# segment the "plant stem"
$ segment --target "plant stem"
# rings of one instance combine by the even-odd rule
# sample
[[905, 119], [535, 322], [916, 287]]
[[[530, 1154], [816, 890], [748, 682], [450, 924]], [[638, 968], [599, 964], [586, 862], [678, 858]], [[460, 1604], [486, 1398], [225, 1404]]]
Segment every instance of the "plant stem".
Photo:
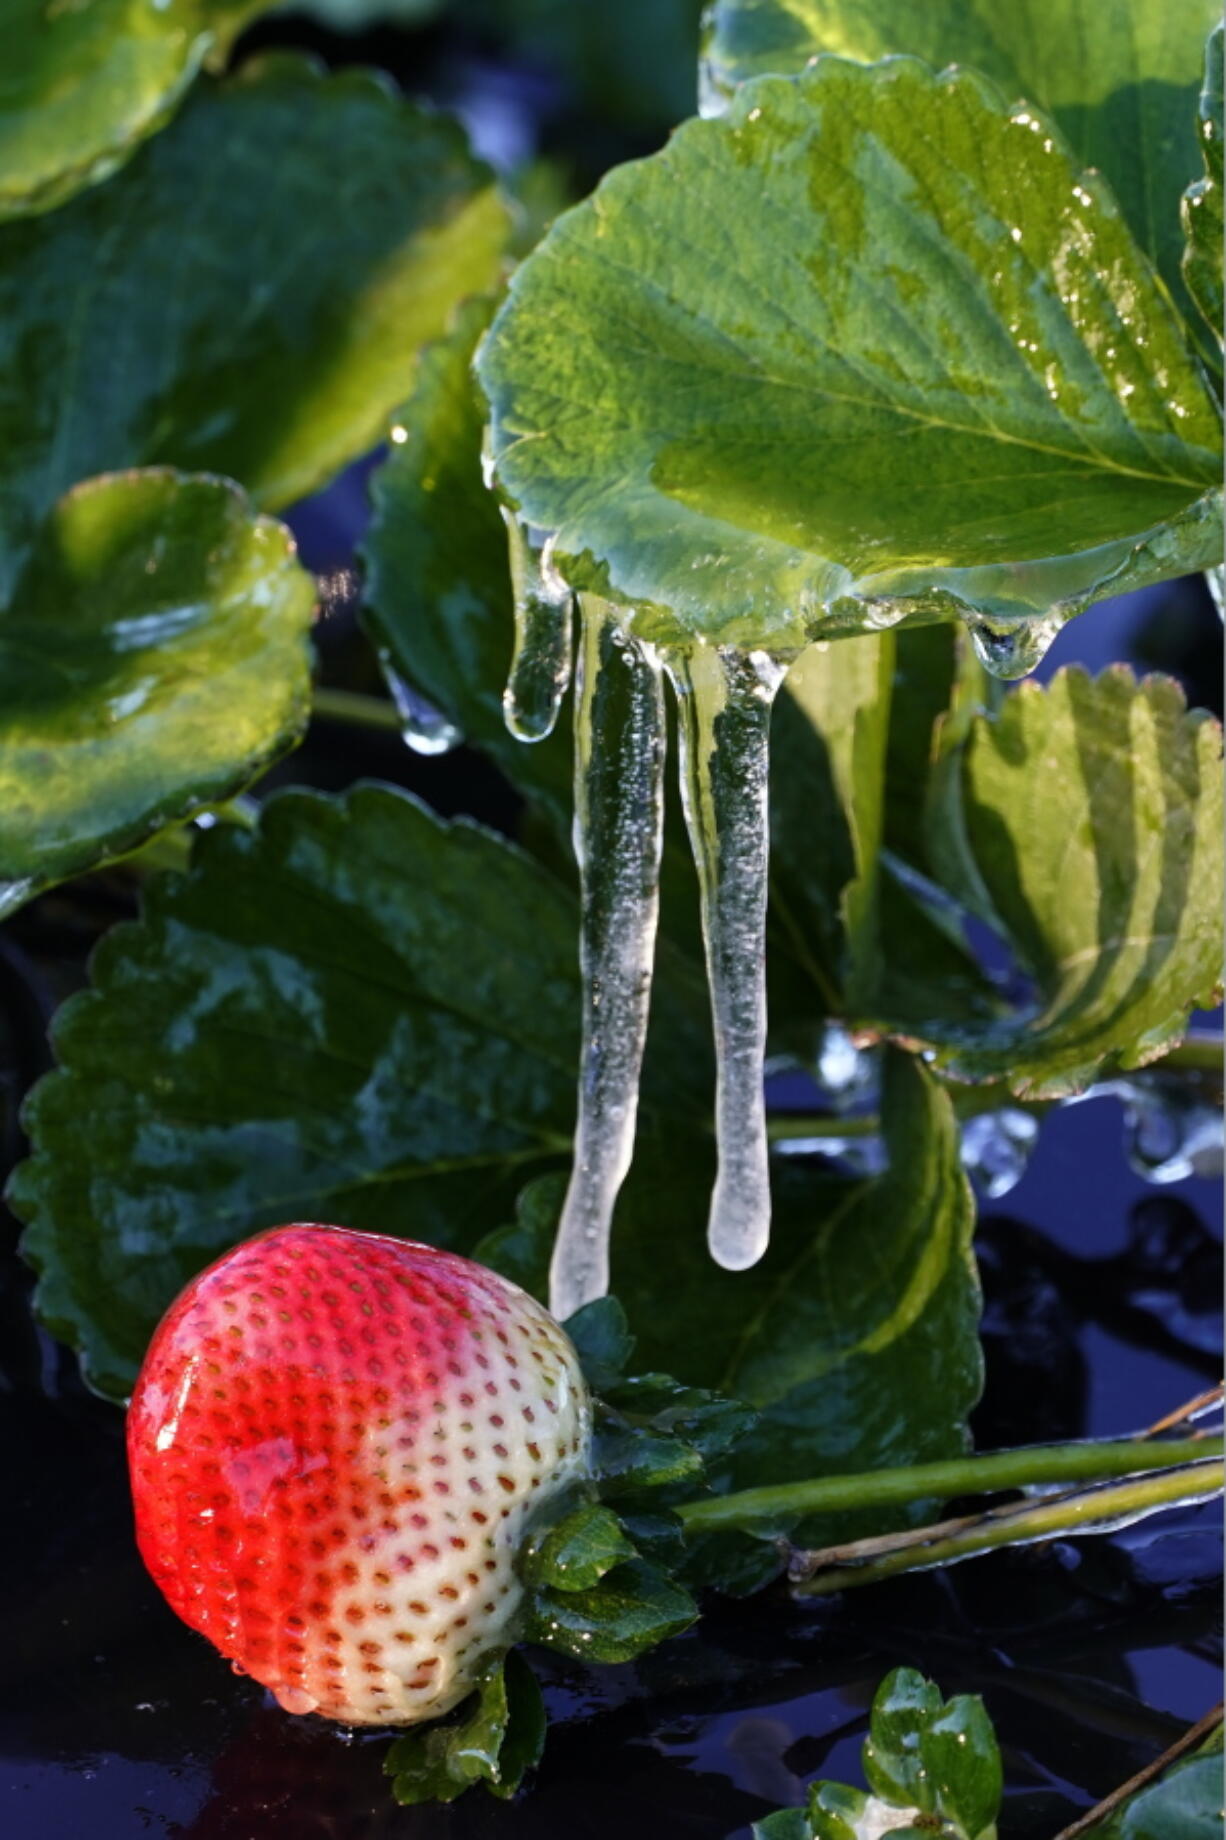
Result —
[[931, 1569], [978, 1556], [1001, 1547], [1035, 1543], [1064, 1535], [1111, 1530], [1168, 1507], [1220, 1493], [1223, 1487], [1224, 1466], [1220, 1459], [1188, 1463], [1149, 1476], [1134, 1476], [1045, 1500], [1026, 1500], [974, 1517], [899, 1536], [892, 1550], [882, 1551], [885, 1541], [864, 1541], [873, 1554], [858, 1562], [854, 1557], [860, 1544], [794, 1555], [788, 1573], [799, 1595], [826, 1595], [851, 1587], [878, 1582], [903, 1572]]
[[810, 1513], [904, 1505], [928, 1498], [995, 1492], [1063, 1483], [1084, 1483], [1167, 1468], [1198, 1458], [1221, 1457], [1222, 1437], [1193, 1436], [1184, 1439], [1147, 1443], [1135, 1439], [1027, 1447], [860, 1474], [831, 1476], [760, 1488], [684, 1503], [675, 1509], [689, 1534], [719, 1529], [752, 1529], [763, 1522], [793, 1520]]
[[313, 693], [312, 716], [323, 720], [400, 734], [403, 726], [398, 712], [392, 702], [383, 698], [326, 686], [316, 686]]
[[1157, 1758], [1058, 1834], [1054, 1840], [1081, 1840], [1132, 1796], [1153, 1782], [1172, 1764], [1193, 1750], [1213, 1733], [1223, 1721], [1223, 1706], [1220, 1702], [1188, 1730]]

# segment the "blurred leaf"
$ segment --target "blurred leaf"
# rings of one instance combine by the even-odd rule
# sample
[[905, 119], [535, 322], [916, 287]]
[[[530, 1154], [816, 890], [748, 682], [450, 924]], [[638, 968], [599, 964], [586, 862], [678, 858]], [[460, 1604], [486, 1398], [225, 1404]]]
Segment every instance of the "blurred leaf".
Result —
[[53, 6], [42, 0], [2, 0], [0, 23], [5, 55], [4, 83], [0, 93], [0, 219], [42, 212], [60, 205], [80, 188], [106, 178], [169, 118], [206, 58], [216, 61], [243, 25], [267, 6], [268, 0], [120, 0], [88, 0], [87, 4]]
[[1198, 113], [1198, 129], [1204, 164], [1204, 176], [1191, 184], [1183, 200], [1183, 222], [1187, 242], [1183, 257], [1183, 275], [1189, 290], [1220, 345], [1223, 335], [1223, 27], [1219, 22], [1206, 45], [1204, 79]]
[[579, 1591], [538, 1590], [533, 1596], [533, 1610], [528, 1639], [586, 1662], [615, 1663], [630, 1660], [692, 1624], [699, 1614], [693, 1599], [661, 1570], [637, 1558], [617, 1566], [590, 1589]]
[[98, 478], [70, 492], [55, 507], [0, 619], [0, 915], [48, 885], [136, 847], [162, 826], [232, 796], [296, 740], [308, 719], [310, 688], [307, 636], [314, 607], [314, 582], [295, 560], [292, 540], [284, 527], [254, 512], [244, 494], [224, 481], [153, 470]]
[[[279, 1221], [317, 1218], [467, 1250], [507, 1213], [526, 1176], [567, 1166], [573, 1117], [578, 1005], [574, 900], [526, 856], [471, 824], [446, 825], [394, 789], [361, 785], [341, 800], [290, 792], [268, 800], [256, 831], [213, 830], [199, 840], [189, 874], [149, 885], [141, 921], [108, 934], [93, 962], [93, 988], [61, 1008], [52, 1034], [60, 1068], [38, 1086], [26, 1113], [35, 1155], [13, 1178], [13, 1204], [30, 1224], [24, 1250], [42, 1274], [38, 1305], [58, 1335], [81, 1348], [92, 1385], [124, 1396], [158, 1318], [189, 1277], [234, 1242]], [[644, 1140], [697, 1112], [692, 1036], [703, 1022], [664, 977], [657, 998], [658, 1037], [644, 1087]]]
[[1205, 37], [1221, 15], [1217, 0], [1008, 0], [807, 0], [714, 0], [704, 44], [704, 85], [712, 103], [744, 80], [767, 72], [796, 73], [816, 54], [829, 51], [868, 62], [895, 53], [915, 54], [938, 68], [950, 64], [973, 67], [995, 80], [1010, 101], [1027, 100], [1052, 111], [1079, 166], [1099, 168], [1109, 180], [1140, 245], [1154, 260], [1170, 287], [1180, 292], [1177, 200], [1195, 172], [1196, 150], [1191, 128]]
[[1137, 683], [1124, 667], [1113, 667], [1094, 680], [1075, 667], [1060, 672], [1044, 690], [1031, 682], [1010, 693], [995, 716], [977, 718], [951, 761], [947, 785], [935, 808], [931, 844], [944, 884], [1005, 936], [1037, 987], [1028, 1008], [976, 1029], [945, 1025], [936, 1004], [924, 1036], [956, 1073], [968, 1078], [1005, 1078], [1020, 1095], [1053, 1097], [1079, 1090], [1107, 1069], [1136, 1067], [1158, 1057], [1184, 1034], [1190, 1009], [1214, 1004], [1221, 977], [1222, 801], [1221, 731], [1203, 711], [1188, 712], [1176, 683], [1152, 676]]
[[413, 684], [543, 810], [560, 833], [569, 833], [572, 807], [572, 767], [568, 721], [543, 741], [529, 746], [510, 735], [501, 702], [513, 645], [512, 598], [506, 534], [495, 495], [483, 484], [481, 461], [484, 415], [471, 375], [472, 354], [495, 309], [492, 299], [476, 299], [461, 308], [449, 335], [423, 353], [412, 392], [400, 411], [388, 460], [372, 475], [372, 521], [362, 547], [366, 572], [364, 624], [387, 666]]
[[378, 441], [412, 377], [416, 348], [442, 331], [457, 299], [491, 285], [497, 273], [507, 220], [487, 170], [471, 157], [457, 125], [400, 100], [373, 76], [351, 71], [329, 78], [297, 58], [253, 62], [224, 84], [201, 84], [176, 119], [108, 183], [82, 193], [57, 213], [0, 226], [0, 417], [5, 454], [0, 476], [0, 593], [6, 591], [44, 515], [66, 487], [100, 472], [136, 465], [167, 464], [235, 477], [265, 506], [280, 506], [300, 497]]
[[1173, 311], [1103, 184], [1081, 171], [1037, 116], [1012, 112], [989, 83], [968, 71], [936, 76], [910, 58], [868, 68], [827, 58], [799, 77], [743, 86], [726, 118], [686, 123], [660, 154], [610, 173], [589, 201], [563, 216], [518, 272], [477, 360], [491, 407], [496, 475], [524, 521], [556, 536], [554, 561], [575, 585], [627, 603], [632, 630], [663, 644], [705, 639], [777, 650], [895, 618], [968, 617], [1001, 675], [1028, 670], [1060, 622], [1103, 595], [1204, 566], [1219, 556], [1220, 419]]

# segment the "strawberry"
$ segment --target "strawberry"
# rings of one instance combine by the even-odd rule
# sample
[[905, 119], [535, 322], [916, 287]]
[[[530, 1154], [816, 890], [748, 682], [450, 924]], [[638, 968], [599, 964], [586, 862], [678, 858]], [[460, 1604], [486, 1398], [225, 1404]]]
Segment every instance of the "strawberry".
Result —
[[573, 1347], [549, 1313], [518, 1288], [472, 1261], [421, 1244], [328, 1226], [296, 1224], [271, 1230], [236, 1247], [195, 1279], [172, 1306], [151, 1342], [131, 1403], [128, 1446], [139, 1546], [149, 1570], [176, 1612], [294, 1713], [314, 1711], [350, 1724], [405, 1724], [436, 1717], [467, 1696], [483, 1663], [515, 1641], [523, 1591], [514, 1566], [518, 1547], [544, 1504], [588, 1471], [591, 1406]]

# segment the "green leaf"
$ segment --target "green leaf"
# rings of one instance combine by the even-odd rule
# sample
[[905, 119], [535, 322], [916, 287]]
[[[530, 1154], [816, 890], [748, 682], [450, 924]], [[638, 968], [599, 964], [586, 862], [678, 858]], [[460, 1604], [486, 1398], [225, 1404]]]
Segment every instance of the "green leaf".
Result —
[[1220, 345], [1223, 338], [1223, 27], [1219, 22], [1206, 45], [1204, 80], [1198, 112], [1198, 128], [1204, 163], [1204, 177], [1195, 181], [1184, 195], [1182, 208], [1186, 245], [1183, 257], [1183, 274], [1187, 287]]
[[695, 1622], [698, 1612], [692, 1598], [662, 1571], [639, 1558], [620, 1565], [605, 1575], [597, 1586], [585, 1591], [537, 1591], [533, 1596], [533, 1620], [528, 1638], [582, 1661], [604, 1663], [629, 1661]]
[[573, 901], [526, 858], [472, 825], [443, 825], [412, 800], [387, 788], [359, 787], [341, 801], [292, 792], [268, 800], [256, 832], [217, 829], [200, 840], [189, 875], [150, 886], [141, 923], [108, 934], [93, 961], [94, 988], [61, 1009], [53, 1033], [61, 1068], [38, 1087], [27, 1112], [36, 1155], [14, 1178], [13, 1203], [30, 1223], [25, 1252], [43, 1272], [39, 1307], [60, 1336], [81, 1347], [92, 1385], [124, 1396], [159, 1316], [191, 1275], [232, 1243], [278, 1221], [322, 1219], [467, 1249], [509, 1205], [525, 1174], [565, 1163], [573, 1110], [576, 1005]]
[[392, 1780], [392, 1795], [402, 1806], [432, 1801], [450, 1802], [479, 1781], [500, 1799], [512, 1796], [526, 1771], [539, 1761], [545, 1737], [545, 1715], [539, 1687], [529, 1667], [514, 1650], [488, 1665], [475, 1691], [450, 1717], [404, 1733], [391, 1745], [384, 1760], [384, 1771]]
[[531, 1584], [567, 1592], [592, 1589], [611, 1568], [638, 1555], [617, 1516], [599, 1503], [588, 1502], [529, 1542], [520, 1561], [524, 1578]]
[[1062, 621], [1103, 595], [1206, 565], [1219, 555], [1220, 420], [1178, 320], [1107, 191], [1031, 110], [1012, 111], [986, 80], [900, 58], [867, 68], [826, 57], [796, 79], [765, 78], [740, 90], [726, 118], [685, 124], [660, 154], [610, 173], [589, 201], [563, 216], [518, 272], [477, 360], [491, 408], [496, 476], [524, 520], [555, 536], [554, 561], [574, 584], [629, 604], [628, 624], [648, 640], [688, 644], [696, 637], [776, 650], [898, 619], [969, 618], [999, 673], [1028, 669]]
[[862, 1749], [862, 1764], [871, 1794], [833, 1782], [820, 1781], [811, 1786], [808, 1816], [813, 1840], [874, 1840], [887, 1832], [920, 1840], [929, 1833], [947, 1840], [994, 1840], [1003, 1784], [1000, 1753], [991, 1723], [978, 1696], [957, 1696], [945, 1702], [936, 1686], [912, 1668], [897, 1668], [882, 1683], [872, 1703], [869, 1734]]
[[944, 1705], [939, 1689], [913, 1668], [898, 1668], [885, 1678], [874, 1697], [869, 1734], [863, 1746], [862, 1761], [869, 1788], [879, 1797], [898, 1806], [911, 1806], [930, 1813], [936, 1805], [936, 1784], [929, 1779], [921, 1740]]
[[484, 485], [481, 460], [485, 415], [471, 376], [472, 354], [494, 311], [492, 299], [476, 299], [461, 307], [449, 336], [423, 353], [411, 393], [397, 416], [390, 456], [371, 478], [372, 520], [362, 547], [366, 577], [363, 622], [387, 667], [414, 685], [546, 813], [559, 832], [568, 835], [572, 811], [572, 763], [568, 720], [545, 740], [527, 747], [508, 732], [501, 700], [512, 652], [512, 595], [506, 535], [496, 497]]
[[587, 1304], [567, 1320], [565, 1327], [576, 1349], [584, 1376], [593, 1392], [603, 1394], [620, 1380], [633, 1352], [634, 1338], [630, 1332], [624, 1310], [615, 1297], [607, 1296]]
[[97, 478], [67, 494], [53, 510], [0, 618], [0, 914], [48, 885], [136, 847], [162, 826], [232, 796], [296, 740], [309, 718], [309, 629], [315, 601], [313, 580], [295, 561], [292, 539], [281, 525], [255, 514], [243, 493], [225, 481], [155, 470]]
[[812, 1840], [813, 1832], [805, 1811], [798, 1808], [780, 1810], [761, 1821], [754, 1823], [751, 1829], [752, 1840]]
[[[525, 855], [471, 824], [446, 825], [394, 789], [360, 785], [342, 800], [290, 792], [267, 800], [255, 831], [214, 830], [198, 842], [189, 874], [149, 885], [141, 923], [110, 933], [93, 960], [94, 988], [62, 1008], [53, 1033], [60, 1069], [39, 1086], [27, 1110], [35, 1157], [14, 1177], [13, 1204], [30, 1224], [25, 1251], [43, 1273], [39, 1305], [58, 1335], [82, 1349], [92, 1385], [124, 1396], [156, 1321], [188, 1279], [228, 1246], [264, 1227], [293, 1219], [321, 1219], [470, 1250], [510, 1209], [526, 1178], [568, 1165], [574, 1109], [578, 997], [575, 900]], [[670, 980], [665, 965], [656, 992], [657, 1032], [642, 1094], [641, 1139], [648, 1146], [693, 1130], [709, 1097], [696, 1043], [708, 1026], [689, 989]]]
[[702, 1476], [703, 1462], [700, 1454], [692, 1445], [677, 1438], [655, 1435], [627, 1425], [614, 1413], [598, 1416], [593, 1451], [593, 1467], [602, 1494], [615, 1499], [665, 1487], [678, 1482], [696, 1483]]
[[0, 226], [0, 417], [5, 457], [0, 478], [0, 593], [6, 587], [49, 507], [65, 488], [97, 473], [134, 465], [166, 464], [234, 476], [265, 506], [283, 505], [307, 493], [382, 437], [390, 413], [410, 385], [416, 347], [441, 333], [458, 298], [493, 283], [507, 221], [487, 170], [471, 158], [457, 125], [400, 100], [375, 77], [351, 71], [329, 78], [296, 58], [254, 61], [226, 83], [199, 85], [172, 125], [146, 145], [120, 173], [52, 214]]
[[1137, 1792], [1104, 1821], [1094, 1826], [1086, 1840], [1221, 1840], [1223, 1829], [1222, 1796], [1222, 1729], [1221, 1725], [1193, 1752], [1172, 1764], [1158, 1781]]
[[698, 1452], [705, 1465], [723, 1456], [753, 1428], [758, 1414], [740, 1401], [728, 1398], [706, 1389], [683, 1385], [668, 1375], [648, 1374], [631, 1377], [607, 1393], [607, 1402], [632, 1423], [645, 1426], [666, 1436], [674, 1436]]
[[1205, 712], [1188, 712], [1177, 684], [1154, 676], [1137, 683], [1123, 667], [1113, 667], [1094, 680], [1077, 668], [1064, 670], [1044, 689], [1029, 683], [1010, 693], [995, 716], [977, 718], [951, 761], [949, 784], [935, 811], [932, 848], [945, 884], [1006, 936], [1036, 986], [1029, 1008], [972, 1031], [931, 1020], [924, 1035], [953, 1069], [967, 1078], [1004, 1078], [1022, 1095], [1056, 1097], [1080, 1089], [1106, 1070], [1139, 1066], [1161, 1055], [1182, 1036], [1191, 1007], [1214, 1003], [1221, 979], [1222, 781], [1220, 728]]
[[151, 7], [146, 0], [90, 0], [90, 4], [48, 7], [45, 0], [2, 0], [0, 30], [5, 49], [5, 81], [0, 97], [0, 218], [37, 213], [58, 206], [84, 186], [105, 178], [169, 117], [206, 59], [217, 60], [241, 27], [263, 8], [261, 0], [165, 0]]
[[714, 0], [704, 44], [704, 88], [712, 108], [741, 81], [768, 72], [793, 74], [820, 52], [833, 52], [867, 62], [892, 54], [911, 53], [938, 67], [951, 64], [974, 67], [994, 80], [1010, 100], [1026, 99], [1052, 112], [1081, 167], [1098, 167], [1108, 179], [1141, 247], [1152, 257], [1171, 288], [1179, 287], [1178, 197], [1195, 172], [1196, 151], [1191, 125], [1205, 36], [1220, 16], [1217, 0], [1011, 0], [1007, 6], [996, 0]]

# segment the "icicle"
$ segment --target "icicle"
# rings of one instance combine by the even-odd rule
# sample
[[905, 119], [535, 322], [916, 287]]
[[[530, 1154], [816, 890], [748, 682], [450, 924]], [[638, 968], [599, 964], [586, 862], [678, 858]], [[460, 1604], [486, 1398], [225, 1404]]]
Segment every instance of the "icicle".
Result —
[[504, 508], [503, 515], [508, 534], [514, 602], [515, 644], [508, 682], [503, 699], [505, 720], [511, 733], [524, 742], [539, 741], [551, 733], [571, 675], [572, 592], [551, 563], [552, 539], [536, 549], [512, 512]]
[[401, 722], [401, 732], [406, 745], [417, 754], [428, 757], [444, 754], [462, 744], [464, 738], [460, 729], [398, 672], [392, 662], [390, 652], [381, 649], [379, 655], [382, 672]]
[[582, 1044], [578, 1112], [572, 1173], [554, 1248], [550, 1277], [550, 1308], [560, 1320], [608, 1290], [608, 1239], [614, 1204], [632, 1157], [640, 1068], [647, 1025], [657, 918], [665, 726], [660, 667], [653, 654], [622, 634], [611, 606], [596, 597], [580, 596], [581, 635], [575, 718], [575, 850], [581, 873]]
[[768, 767], [771, 706], [787, 666], [763, 653], [700, 645], [668, 654], [665, 662], [678, 697], [682, 795], [699, 878], [715, 1034], [718, 1172], [709, 1215], [708, 1240], [713, 1258], [728, 1270], [754, 1265], [767, 1248], [770, 1224], [770, 1194], [763, 1084], [766, 1026], [765, 937], [768, 861]]

